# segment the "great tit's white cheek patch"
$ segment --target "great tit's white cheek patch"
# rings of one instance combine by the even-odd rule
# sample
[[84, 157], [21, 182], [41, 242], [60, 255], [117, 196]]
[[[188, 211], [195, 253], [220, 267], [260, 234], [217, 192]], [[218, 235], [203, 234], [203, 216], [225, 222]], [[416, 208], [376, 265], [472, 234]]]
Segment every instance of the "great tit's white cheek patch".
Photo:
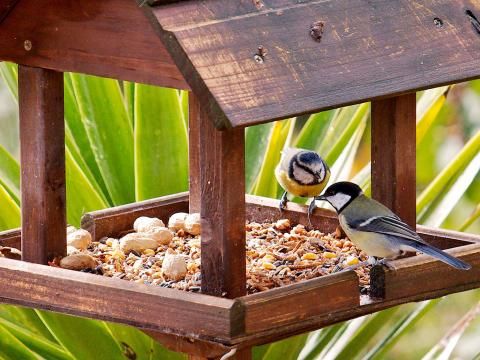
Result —
[[329, 201], [334, 208], [338, 210], [340, 209], [350, 201], [351, 197], [351, 196], [346, 194], [340, 193], [338, 193], [334, 195], [329, 197], [328, 198]]

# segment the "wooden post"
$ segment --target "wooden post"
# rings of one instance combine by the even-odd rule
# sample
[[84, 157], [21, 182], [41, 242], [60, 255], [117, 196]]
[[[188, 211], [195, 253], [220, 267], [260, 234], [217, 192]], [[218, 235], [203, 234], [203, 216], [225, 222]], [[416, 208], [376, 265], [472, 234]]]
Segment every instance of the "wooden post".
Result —
[[[190, 209], [195, 211], [200, 208], [202, 225], [201, 261], [202, 281], [202, 293], [230, 298], [240, 297], [246, 294], [245, 214], [245, 174], [244, 129], [233, 129], [218, 131], [203, 110], [199, 100], [194, 94], [190, 92], [189, 96], [190, 164]], [[248, 348], [237, 351], [230, 359], [245, 360], [251, 359], [251, 350]], [[205, 357], [191, 356], [192, 360], [206, 359]]]
[[407, 223], [415, 228], [416, 220], [416, 97], [415, 93], [404, 95], [371, 102], [372, 132], [372, 170], [372, 197], [389, 207]]
[[189, 96], [189, 119], [188, 123], [189, 141], [189, 209], [190, 213], [200, 212], [201, 203], [200, 164], [200, 121], [198, 121], [200, 112], [200, 105], [199, 101], [193, 101], [194, 95], [190, 91]]
[[19, 101], [20, 123], [21, 156], [22, 230], [22, 259], [26, 261], [45, 264], [57, 256], [63, 256], [66, 252], [65, 170], [65, 147], [63, 73], [45, 69], [19, 66]]

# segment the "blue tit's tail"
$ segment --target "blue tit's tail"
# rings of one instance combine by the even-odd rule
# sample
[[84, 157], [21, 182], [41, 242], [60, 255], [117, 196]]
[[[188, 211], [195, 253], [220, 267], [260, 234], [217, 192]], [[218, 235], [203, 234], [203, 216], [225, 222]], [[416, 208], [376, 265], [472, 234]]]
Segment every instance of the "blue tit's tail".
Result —
[[455, 268], [462, 270], [467, 270], [471, 269], [471, 265], [457, 258], [456, 258], [441, 250], [428, 244], [418, 242], [413, 243], [409, 245], [413, 248], [421, 252], [431, 256]]

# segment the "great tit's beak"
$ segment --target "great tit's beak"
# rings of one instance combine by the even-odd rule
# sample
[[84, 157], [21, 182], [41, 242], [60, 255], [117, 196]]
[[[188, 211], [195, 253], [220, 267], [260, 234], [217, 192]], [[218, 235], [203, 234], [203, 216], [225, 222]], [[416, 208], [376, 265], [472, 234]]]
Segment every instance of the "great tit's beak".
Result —
[[327, 201], [327, 197], [323, 195], [319, 195], [321, 196], [315, 197], [315, 200], [326, 201]]

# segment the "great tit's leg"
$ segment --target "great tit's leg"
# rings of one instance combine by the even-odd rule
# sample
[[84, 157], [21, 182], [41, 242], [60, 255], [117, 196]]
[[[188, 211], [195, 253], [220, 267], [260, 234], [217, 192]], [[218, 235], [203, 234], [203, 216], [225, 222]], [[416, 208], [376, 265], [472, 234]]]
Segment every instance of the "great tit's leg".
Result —
[[288, 200], [287, 196], [287, 192], [285, 191], [282, 196], [279, 205], [279, 209], [281, 213], [286, 207]]
[[391, 259], [383, 258], [380, 260], [377, 259], [377, 261], [375, 265], [379, 265], [384, 266], [389, 269], [392, 270], [395, 268], [389, 263], [389, 260]]
[[308, 212], [308, 220], [310, 228], [313, 228], [312, 224], [310, 219], [311, 215], [315, 209], [316, 207], [316, 201], [315, 196], [310, 203], [309, 205]]

